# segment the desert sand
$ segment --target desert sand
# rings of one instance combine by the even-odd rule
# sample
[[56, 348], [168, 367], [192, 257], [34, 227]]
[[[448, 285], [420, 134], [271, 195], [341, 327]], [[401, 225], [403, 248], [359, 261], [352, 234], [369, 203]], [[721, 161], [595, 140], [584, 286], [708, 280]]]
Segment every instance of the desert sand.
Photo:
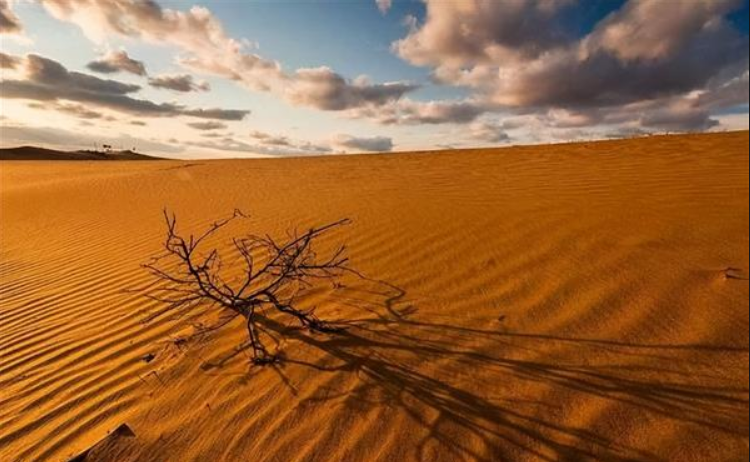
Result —
[[[748, 460], [748, 132], [741, 132], [456, 152], [262, 160], [170, 162], [0, 162], [0, 461], [64, 461], [102, 440], [84, 459], [115, 461], [613, 461], [737, 461]], [[270, 319], [266, 328], [285, 332], [284, 361], [272, 367], [251, 366], [246, 351], [237, 348], [247, 338], [241, 320], [200, 337], [200, 318], [142, 320], [158, 304], [130, 291], [149, 282], [140, 265], [159, 249], [164, 230], [161, 211], [165, 206], [177, 213], [182, 229], [195, 232], [238, 207], [252, 215], [253, 231], [278, 234], [293, 226], [310, 226], [348, 217], [354, 223], [332, 236], [330, 243], [346, 242], [353, 265], [374, 280], [351, 280], [337, 297], [320, 290], [302, 301], [318, 308], [320, 317], [351, 322], [343, 335], [313, 335]]]

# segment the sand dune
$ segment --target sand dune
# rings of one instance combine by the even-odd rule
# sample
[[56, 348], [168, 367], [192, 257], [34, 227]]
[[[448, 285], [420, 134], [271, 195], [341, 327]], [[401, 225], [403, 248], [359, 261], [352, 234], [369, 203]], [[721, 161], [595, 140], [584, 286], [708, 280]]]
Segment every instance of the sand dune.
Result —
[[[7, 162], [0, 165], [0, 346], [0, 461], [61, 461], [97, 444], [84, 460], [235, 461], [735, 461], [748, 460], [748, 132], [459, 152], [241, 161], [131, 163]], [[138, 265], [158, 250], [163, 230], [160, 213], [165, 205], [177, 213], [185, 229], [196, 230], [238, 207], [250, 213], [258, 231], [273, 233], [348, 217], [355, 223], [330, 238], [348, 243], [354, 265], [375, 280], [349, 280], [338, 298], [323, 290], [303, 301], [325, 317], [353, 322], [344, 335], [309, 335], [272, 318], [265, 328], [286, 334], [286, 361], [275, 367], [250, 367], [246, 353], [236, 348], [246, 336], [240, 322], [185, 342], [202, 320], [180, 321], [165, 317], [143, 324], [144, 314], [157, 305], [123, 289], [142, 287], [148, 275]], [[106, 435], [124, 423], [135, 433]]]

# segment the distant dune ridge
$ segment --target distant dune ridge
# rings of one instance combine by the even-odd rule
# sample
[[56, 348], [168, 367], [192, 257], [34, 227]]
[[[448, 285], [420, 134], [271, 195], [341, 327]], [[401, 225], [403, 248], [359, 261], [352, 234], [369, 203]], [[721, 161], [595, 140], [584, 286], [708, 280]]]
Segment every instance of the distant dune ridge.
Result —
[[64, 160], [68, 161], [73, 160], [158, 160], [159, 158], [138, 153], [131, 150], [97, 151], [90, 150], [76, 151], [62, 151], [30, 146], [12, 148], [0, 148], [0, 160]]
[[[737, 132], [475, 151], [286, 159], [181, 162], [5, 162], [0, 168], [0, 461], [63, 461], [80, 454], [85, 461], [493, 461], [631, 461], [730, 462], [748, 460], [748, 330], [748, 132]], [[224, 319], [216, 312], [181, 320], [166, 316], [142, 323], [159, 305], [123, 289], [143, 287], [149, 276], [139, 266], [158, 250], [165, 231], [160, 211], [166, 207], [178, 214], [182, 229], [197, 231], [238, 207], [250, 215], [254, 232], [276, 234], [350, 217], [354, 222], [321, 244], [346, 243], [352, 264], [372, 280], [347, 279], [340, 297], [322, 289], [299, 301], [305, 307], [317, 306], [319, 316], [351, 323], [344, 335], [311, 335], [273, 316], [264, 323], [267, 331], [284, 337], [285, 362], [273, 367], [251, 367], [246, 352], [237, 348], [246, 338], [244, 326], [237, 322], [201, 335], [202, 329]]]

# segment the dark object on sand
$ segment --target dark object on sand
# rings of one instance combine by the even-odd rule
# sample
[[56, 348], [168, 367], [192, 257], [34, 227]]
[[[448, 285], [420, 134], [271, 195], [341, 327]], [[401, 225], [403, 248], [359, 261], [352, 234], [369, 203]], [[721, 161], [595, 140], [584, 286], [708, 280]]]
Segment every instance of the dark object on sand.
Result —
[[350, 220], [343, 220], [303, 232], [289, 232], [284, 240], [277, 240], [267, 235], [262, 236], [250, 234], [232, 240], [238, 262], [243, 266], [239, 280], [231, 281], [224, 280], [221, 274], [222, 260], [217, 249], [201, 249], [207, 239], [234, 220], [249, 218], [237, 209], [231, 217], [214, 223], [209, 229], [199, 236], [190, 235], [184, 238], [178, 234], [176, 216], [164, 211], [167, 233], [164, 245], [165, 252], [143, 265], [160, 284], [143, 295], [168, 306], [151, 317], [174, 311], [183, 315], [199, 306], [219, 306], [237, 316], [244, 317], [253, 353], [253, 361], [257, 364], [269, 364], [278, 361], [279, 357], [269, 352], [261, 339], [259, 323], [267, 317], [266, 308], [295, 318], [304, 327], [313, 332], [333, 333], [341, 330], [316, 317], [313, 310], [302, 310], [296, 307], [297, 295], [323, 281], [334, 282], [344, 272], [358, 273], [348, 267], [344, 246], [339, 247], [323, 259], [312, 249], [317, 239], [336, 229], [348, 224]]

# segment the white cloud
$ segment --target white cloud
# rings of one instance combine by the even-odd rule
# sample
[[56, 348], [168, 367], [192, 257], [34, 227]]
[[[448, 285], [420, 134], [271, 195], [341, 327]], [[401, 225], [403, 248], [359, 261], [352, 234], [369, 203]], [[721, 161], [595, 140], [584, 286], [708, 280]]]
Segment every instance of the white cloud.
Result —
[[195, 6], [186, 11], [164, 9], [152, 0], [137, 2], [129, 0], [40, 0], [50, 13], [59, 19], [75, 23], [93, 40], [101, 41], [109, 35], [115, 35], [140, 38], [151, 42], [176, 46], [189, 55], [180, 60], [181, 64], [194, 70], [212, 74], [236, 81], [255, 91], [272, 92], [285, 98], [293, 104], [331, 111], [337, 111], [366, 106], [379, 106], [398, 99], [405, 94], [416, 89], [415, 85], [404, 82], [372, 84], [362, 79], [351, 81], [327, 68], [303, 69], [293, 72], [284, 71], [278, 62], [247, 52], [243, 41], [229, 37], [220, 21], [206, 8]]

